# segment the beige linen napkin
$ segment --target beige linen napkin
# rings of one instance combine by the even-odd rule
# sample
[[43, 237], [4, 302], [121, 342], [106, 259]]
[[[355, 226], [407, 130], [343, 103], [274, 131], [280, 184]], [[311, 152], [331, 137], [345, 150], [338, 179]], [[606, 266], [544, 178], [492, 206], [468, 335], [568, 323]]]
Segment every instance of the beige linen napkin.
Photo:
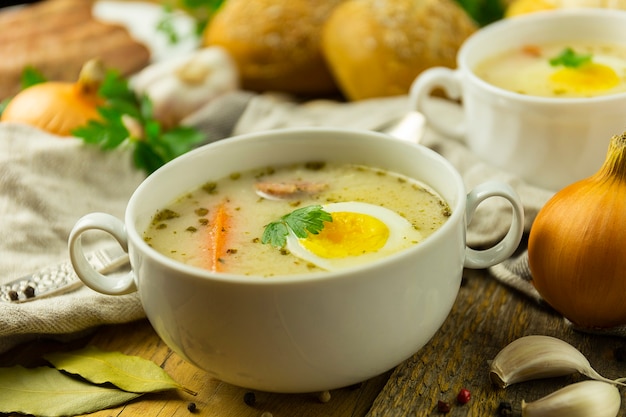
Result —
[[[0, 122], [0, 213], [2, 220], [0, 247], [0, 285], [46, 266], [67, 260], [67, 237], [74, 223], [84, 214], [95, 211], [106, 212], [122, 218], [129, 197], [145, 175], [133, 168], [129, 151], [103, 152], [72, 138], [60, 138], [29, 127]], [[185, 123], [196, 126], [206, 132], [211, 142], [235, 134], [293, 126], [332, 126], [362, 129], [377, 129], [402, 117], [408, 109], [407, 97], [375, 99], [352, 103], [343, 103], [330, 100], [318, 100], [301, 103], [286, 96], [269, 94], [259, 95], [238, 91], [220, 97], [186, 119]], [[38, 337], [66, 338], [102, 324], [127, 322], [145, 317], [137, 295], [105, 296], [83, 287], [70, 294], [18, 304], [0, 301], [0, 351], [4, 351], [17, 344]], [[508, 183], [520, 194], [526, 210], [526, 230], [528, 230], [535, 214], [552, 193], [528, 185], [514, 176], [491, 167], [478, 159], [461, 143], [427, 130], [422, 142], [449, 159], [463, 175], [468, 190], [485, 180], [496, 179]], [[502, 237], [508, 228], [510, 217], [508, 205], [496, 199], [492, 199], [481, 206], [468, 231], [468, 244], [479, 247], [491, 244]], [[438, 99], [434, 104], [451, 119], [460, 117], [460, 107]], [[110, 243], [94, 238], [86, 247], [96, 248]]]
[[[78, 218], [89, 211], [104, 211], [122, 217], [129, 196], [145, 176], [132, 167], [130, 155], [124, 151], [105, 153], [85, 145], [77, 139], [54, 136], [28, 126], [0, 123], [0, 215], [2, 219], [0, 231], [0, 284], [33, 272], [43, 267], [68, 260], [67, 241], [69, 232]], [[0, 301], [0, 352], [23, 341], [38, 337], [69, 334], [106, 323], [116, 323], [138, 319], [144, 315], [136, 295], [116, 297], [105, 296], [84, 287], [72, 293], [54, 298], [16, 304]], [[101, 242], [87, 242], [88, 248], [95, 249]]]

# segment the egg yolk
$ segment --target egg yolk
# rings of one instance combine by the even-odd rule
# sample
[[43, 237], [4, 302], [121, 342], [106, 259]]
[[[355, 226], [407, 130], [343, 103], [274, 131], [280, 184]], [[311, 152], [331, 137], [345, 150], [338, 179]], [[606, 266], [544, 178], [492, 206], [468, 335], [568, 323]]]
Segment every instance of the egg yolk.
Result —
[[550, 81], [555, 84], [555, 91], [564, 90], [565, 92], [590, 93], [607, 90], [617, 86], [620, 82], [620, 78], [612, 68], [603, 64], [589, 63], [576, 68], [567, 67], [559, 70], [551, 75]]
[[324, 223], [324, 228], [317, 234], [311, 234], [307, 237], [300, 240], [302, 246], [319, 257], [326, 258], [344, 258], [350, 256], [358, 256], [370, 252], [376, 252], [385, 245], [390, 233], [386, 224], [377, 218], [363, 213], [345, 212], [335, 212], [331, 213], [333, 221]]

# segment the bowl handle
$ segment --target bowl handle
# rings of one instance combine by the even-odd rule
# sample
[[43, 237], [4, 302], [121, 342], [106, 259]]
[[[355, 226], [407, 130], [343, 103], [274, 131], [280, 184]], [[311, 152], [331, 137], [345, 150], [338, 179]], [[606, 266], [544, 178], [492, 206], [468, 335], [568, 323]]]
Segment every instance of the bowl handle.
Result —
[[128, 245], [127, 234], [123, 223], [117, 218], [111, 215], [104, 213], [90, 213], [79, 219], [71, 231], [68, 242], [69, 256], [74, 269], [79, 278], [90, 288], [101, 293], [112, 295], [118, 295], [127, 294], [136, 291], [136, 285], [132, 271], [120, 276], [106, 276], [97, 271], [91, 266], [86, 257], [83, 249], [81, 240], [82, 234], [90, 230], [100, 230], [108, 233], [114, 237], [125, 252], [128, 252]]
[[507, 233], [502, 240], [490, 248], [483, 250], [475, 250], [466, 246], [464, 266], [468, 268], [479, 269], [490, 267], [503, 261], [512, 255], [520, 244], [524, 229], [524, 212], [522, 203], [520, 198], [514, 190], [507, 184], [495, 181], [489, 181], [479, 185], [475, 188], [467, 195], [466, 216], [466, 222], [469, 224], [479, 204], [488, 198], [493, 197], [502, 197], [509, 201], [512, 207], [512, 218], [510, 227]]
[[409, 98], [409, 105], [410, 109], [423, 114], [428, 122], [436, 131], [454, 139], [461, 140], [465, 137], [466, 132], [466, 128], [463, 122], [456, 124], [451, 124], [449, 120], [443, 120], [440, 115], [430, 109], [428, 105], [428, 100], [432, 92], [438, 87], [442, 88], [450, 99], [462, 99], [461, 75], [460, 71], [442, 67], [434, 67], [426, 70], [419, 74], [412, 84], [410, 89]]

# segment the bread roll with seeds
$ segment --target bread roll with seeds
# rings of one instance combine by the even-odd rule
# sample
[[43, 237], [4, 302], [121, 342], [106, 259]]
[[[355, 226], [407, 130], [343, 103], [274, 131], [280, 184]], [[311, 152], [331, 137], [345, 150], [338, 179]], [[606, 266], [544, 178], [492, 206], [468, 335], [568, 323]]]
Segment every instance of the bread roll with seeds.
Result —
[[333, 8], [345, 0], [227, 0], [214, 16], [206, 28], [203, 38], [203, 46], [221, 46], [229, 52], [237, 64], [240, 73], [242, 88], [254, 91], [278, 91], [299, 94], [324, 94], [336, 92], [337, 88], [324, 60], [320, 48], [320, 38], [322, 27]]
[[477, 29], [477, 25], [454, 0], [348, 0], [334, 9], [324, 27], [322, 34], [322, 49], [331, 70], [343, 94], [351, 100], [407, 94], [411, 84], [419, 73], [430, 67], [437, 66], [454, 67], [456, 63], [456, 54], [463, 41]]

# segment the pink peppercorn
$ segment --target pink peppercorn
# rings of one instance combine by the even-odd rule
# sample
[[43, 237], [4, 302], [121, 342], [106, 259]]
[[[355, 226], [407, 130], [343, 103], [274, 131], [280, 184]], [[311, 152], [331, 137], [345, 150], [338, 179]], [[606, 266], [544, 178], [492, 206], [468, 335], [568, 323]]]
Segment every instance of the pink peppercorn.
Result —
[[470, 401], [471, 397], [471, 395], [470, 391], [465, 388], [462, 388], [459, 392], [457, 396], [457, 399], [458, 403], [462, 404], [466, 404]]

